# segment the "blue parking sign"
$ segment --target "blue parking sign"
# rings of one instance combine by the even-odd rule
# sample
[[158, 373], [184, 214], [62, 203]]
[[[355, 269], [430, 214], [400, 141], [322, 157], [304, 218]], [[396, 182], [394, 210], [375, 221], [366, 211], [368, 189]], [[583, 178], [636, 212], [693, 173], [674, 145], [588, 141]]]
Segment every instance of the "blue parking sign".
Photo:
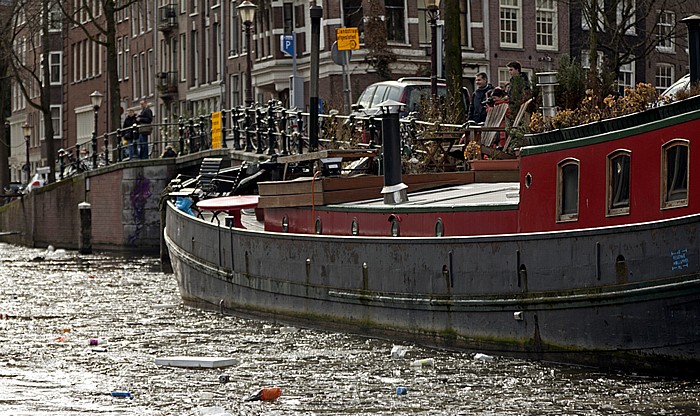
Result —
[[284, 34], [280, 36], [280, 51], [290, 56], [294, 55], [295, 48], [294, 35], [292, 34]]

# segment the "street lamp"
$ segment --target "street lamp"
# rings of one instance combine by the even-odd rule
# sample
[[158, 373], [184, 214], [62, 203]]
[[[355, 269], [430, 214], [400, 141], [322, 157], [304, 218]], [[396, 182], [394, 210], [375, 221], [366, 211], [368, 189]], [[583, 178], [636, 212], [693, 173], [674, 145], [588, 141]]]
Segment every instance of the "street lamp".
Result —
[[256, 5], [247, 0], [244, 0], [237, 8], [241, 19], [245, 27], [246, 39], [246, 77], [247, 77], [246, 81], [245, 102], [246, 106], [251, 106], [253, 102], [252, 83], [252, 67], [251, 44], [251, 26], [254, 20]]
[[32, 131], [32, 126], [26, 121], [22, 128], [23, 134], [25, 139], [26, 151], [26, 160], [25, 164], [27, 176], [27, 186], [29, 185], [30, 177], [30, 158], [29, 154], [30, 146], [30, 138]]
[[[92, 135], [92, 149], [93, 153], [92, 157], [93, 161], [93, 169], [97, 168], [97, 134], [98, 112], [100, 107], [102, 103], [103, 96], [99, 91], [94, 91], [90, 96], [91, 103], [93, 107], [94, 113], [94, 127]], [[107, 152], [105, 146], [105, 159], [107, 162]]]
[[431, 31], [431, 95], [434, 101], [436, 100], [437, 96], [437, 21], [439, 14], [440, 0], [425, 0]]

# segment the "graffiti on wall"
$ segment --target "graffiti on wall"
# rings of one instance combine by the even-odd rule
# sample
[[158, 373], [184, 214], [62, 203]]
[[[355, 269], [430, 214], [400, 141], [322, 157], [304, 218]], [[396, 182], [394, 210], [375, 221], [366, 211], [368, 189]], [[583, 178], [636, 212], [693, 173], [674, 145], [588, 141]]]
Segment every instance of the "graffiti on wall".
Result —
[[132, 216], [132, 219], [135, 226], [132, 233], [128, 237], [128, 244], [134, 246], [135, 246], [140, 237], [141, 231], [145, 223], [146, 215], [146, 205], [152, 194], [151, 189], [151, 183], [149, 179], [140, 174], [139, 174], [136, 179], [134, 187], [130, 193], [130, 200]]

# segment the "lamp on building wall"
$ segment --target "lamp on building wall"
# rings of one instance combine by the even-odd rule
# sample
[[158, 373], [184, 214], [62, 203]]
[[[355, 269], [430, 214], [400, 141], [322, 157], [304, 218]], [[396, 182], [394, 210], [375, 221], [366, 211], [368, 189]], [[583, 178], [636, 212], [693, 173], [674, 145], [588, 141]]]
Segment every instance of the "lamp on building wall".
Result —
[[437, 21], [439, 14], [440, 0], [425, 0], [431, 31], [431, 95], [434, 101], [437, 97]]
[[22, 129], [25, 141], [26, 149], [26, 158], [25, 167], [22, 169], [25, 170], [27, 174], [27, 185], [29, 184], [30, 178], [30, 159], [29, 155], [30, 145], [30, 139], [32, 131], [32, 126], [28, 122], [24, 122], [26, 123], [22, 126]]
[[252, 81], [252, 67], [251, 44], [251, 28], [255, 15], [256, 5], [249, 1], [245, 0], [237, 7], [238, 12], [245, 28], [246, 38], [246, 81], [245, 102], [246, 106], [251, 106], [253, 102]]
[[[92, 149], [93, 153], [92, 157], [93, 161], [93, 168], [97, 168], [97, 134], [98, 112], [100, 107], [102, 103], [103, 96], [99, 91], [94, 91], [90, 96], [91, 103], [93, 107], [94, 113], [94, 127], [92, 135]], [[107, 160], [107, 152], [105, 147], [105, 160]]]

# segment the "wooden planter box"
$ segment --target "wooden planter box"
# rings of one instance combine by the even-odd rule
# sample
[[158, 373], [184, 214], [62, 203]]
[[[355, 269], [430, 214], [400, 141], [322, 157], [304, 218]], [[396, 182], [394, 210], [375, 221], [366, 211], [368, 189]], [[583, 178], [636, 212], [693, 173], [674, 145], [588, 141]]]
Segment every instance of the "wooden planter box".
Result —
[[474, 160], [469, 162], [470, 170], [477, 171], [494, 171], [515, 170], [519, 169], [519, 159], [490, 159], [488, 160]]

